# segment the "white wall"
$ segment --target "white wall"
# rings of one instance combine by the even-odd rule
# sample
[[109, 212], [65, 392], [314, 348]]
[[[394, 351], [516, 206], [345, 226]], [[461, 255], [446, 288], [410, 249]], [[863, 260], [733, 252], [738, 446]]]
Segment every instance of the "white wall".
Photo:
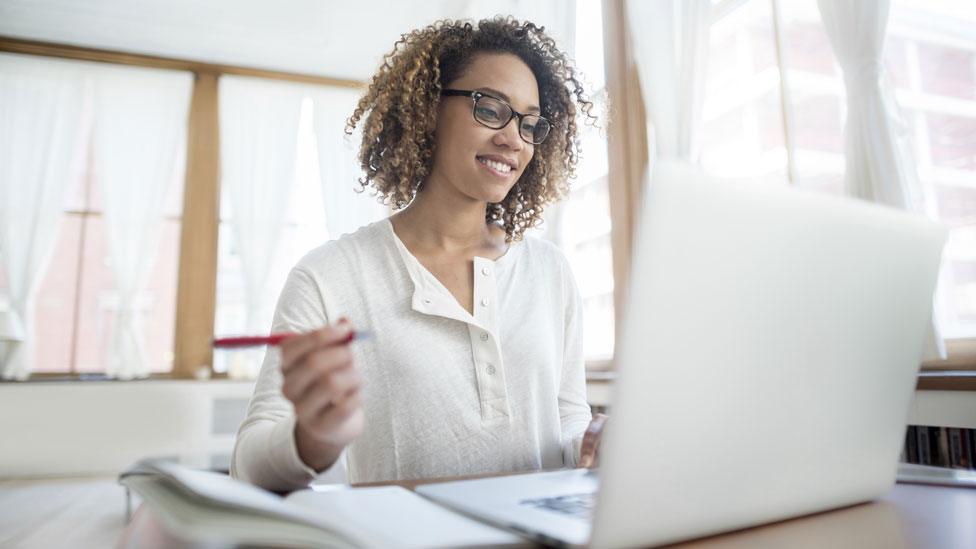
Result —
[[565, 0], [408, 0], [393, 2], [386, 0], [288, 0], [282, 3], [259, 0], [83, 0], [0, 0], [0, 35], [35, 40], [225, 64], [274, 69], [367, 81], [400, 35], [443, 18], [484, 18], [507, 13], [545, 26], [562, 48], [571, 53], [575, 34], [575, 3]]
[[216, 465], [229, 456], [237, 429], [253, 389], [253, 382], [223, 381], [171, 381], [154, 380], [130, 382], [66, 382], [0, 383], [0, 478], [34, 476], [115, 475], [140, 458], [150, 456], [212, 456]]
[[[0, 479], [41, 476], [114, 475], [137, 460], [149, 456], [176, 456], [197, 460], [194, 465], [209, 466], [225, 462], [231, 452], [236, 431], [253, 389], [253, 382], [225, 381], [153, 381], [130, 382], [49, 382], [0, 384]], [[917, 391], [908, 423], [920, 425], [976, 428], [976, 392], [938, 391]], [[611, 384], [590, 382], [588, 389], [590, 404], [604, 405], [609, 401]]]
[[[921, 425], [966, 428], [976, 429], [976, 392], [968, 391], [916, 391], [910, 412], [908, 425]], [[593, 405], [609, 405], [612, 393], [612, 384], [608, 382], [592, 382], [588, 383], [588, 401]]]
[[976, 429], [976, 392], [970, 391], [916, 391], [910, 417], [910, 424], [917, 425], [939, 426]]

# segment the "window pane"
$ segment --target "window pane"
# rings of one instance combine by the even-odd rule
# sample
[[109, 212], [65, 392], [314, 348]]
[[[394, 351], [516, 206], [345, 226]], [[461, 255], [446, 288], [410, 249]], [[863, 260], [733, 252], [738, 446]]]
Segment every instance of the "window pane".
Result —
[[71, 371], [71, 352], [75, 311], [76, 279], [78, 267], [81, 220], [79, 215], [65, 214], [62, 218], [59, 236], [46, 273], [41, 281], [35, 301], [36, 311], [34, 326], [36, 339], [34, 372], [43, 373], [67, 373]]
[[819, 10], [815, 2], [784, 0], [779, 3], [782, 20], [782, 38], [792, 120], [793, 156], [795, 164], [795, 185], [800, 188], [839, 195], [843, 194], [844, 152], [844, 123], [846, 116], [846, 96], [843, 78], [822, 23]]
[[952, 46], [920, 42], [918, 46], [919, 67], [923, 91], [930, 93], [943, 96], [972, 100], [976, 98], [976, 78], [973, 73], [976, 68], [976, 56], [974, 52]]
[[885, 66], [898, 86], [897, 98], [910, 124], [920, 179], [925, 193], [931, 202], [929, 211], [950, 227], [950, 236], [943, 255], [944, 260], [936, 302], [936, 312], [944, 338], [976, 337], [976, 190], [976, 46], [976, 11], [962, 3], [912, 0], [896, 0], [892, 3], [887, 45], [884, 56]]
[[152, 373], [164, 373], [172, 371], [174, 355], [177, 291], [179, 271], [179, 250], [181, 231], [181, 221], [177, 219], [170, 219], [163, 222], [158, 247], [158, 254], [150, 271], [145, 291], [146, 298], [149, 304], [149, 312], [143, 328], [145, 336], [147, 357], [148, 356]]
[[[927, 211], [951, 227], [935, 309], [945, 337], [976, 337], [976, 281], [973, 274], [976, 256], [976, 124], [976, 13], [959, 2], [913, 0], [893, 1], [884, 51], [885, 85], [891, 85], [903, 118], [896, 122], [910, 132], [923, 193], [928, 198]], [[775, 91], [762, 77], [775, 43], [767, 30], [771, 15], [768, 3], [753, 0], [743, 4], [712, 26], [708, 81], [706, 88], [702, 160], [707, 170], [722, 175], [748, 175], [761, 172], [762, 159], [777, 143], [767, 135], [776, 125], [760, 121], [764, 112], [778, 122], [766, 94]], [[783, 55], [789, 91], [793, 150], [798, 187], [839, 194], [843, 192], [845, 97], [844, 79], [825, 33], [816, 3], [803, 0], [777, 0], [782, 20]], [[754, 53], [755, 48], [766, 48], [767, 54]]]
[[725, 177], [749, 177], [781, 182], [786, 182], [786, 155], [780, 95], [779, 71], [776, 60], [771, 8], [769, 2], [751, 1], [711, 25], [708, 71], [706, 77], [703, 117], [701, 161], [706, 172]]
[[[275, 257], [272, 262], [266, 296], [269, 306], [266, 317], [258, 320], [270, 331], [274, 306], [290, 270], [308, 252], [326, 242], [329, 238], [323, 205], [316, 139], [313, 126], [313, 101], [305, 99], [302, 106], [295, 156], [295, 179]], [[230, 199], [221, 200], [222, 221], [220, 225], [218, 252], [217, 310], [215, 322], [215, 335], [245, 334], [247, 328], [247, 315], [242, 262], [230, 220], [232, 212], [228, 206]], [[222, 350], [214, 354], [214, 372], [242, 372], [258, 366], [264, 355], [264, 348], [237, 350]], [[375, 200], [368, 194], [350, 196], [355, 200]]]
[[[561, 248], [572, 268], [583, 302], [584, 353], [587, 360], [607, 360], [612, 358], [614, 349], [614, 289], [608, 180], [608, 155], [605, 131], [589, 125], [581, 125], [582, 153], [578, 167], [577, 178], [571, 182], [570, 195], [562, 202], [547, 209], [544, 237], [550, 239]], [[600, 118], [598, 122], [601, 127], [606, 127], [602, 24], [592, 24], [602, 18], [602, 4], [597, 0], [579, 0], [577, 4], [576, 63], [594, 88], [593, 99], [595, 106], [593, 113]], [[529, 231], [530, 236], [539, 236], [538, 231]]]
[[[109, 345], [119, 305], [119, 300], [108, 254], [105, 223], [101, 216], [89, 216], [87, 223], [82, 263], [80, 308], [75, 372], [105, 372], [109, 354]], [[137, 316], [143, 338], [144, 349], [152, 372], [168, 372], [172, 369], [178, 265], [179, 221], [169, 220], [163, 223], [157, 247], [157, 255], [151, 266], [147, 280], [136, 301]]]
[[931, 113], [926, 116], [927, 130], [929, 134], [931, 161], [934, 166], [938, 166], [971, 172], [976, 172], [976, 111], [971, 116]]

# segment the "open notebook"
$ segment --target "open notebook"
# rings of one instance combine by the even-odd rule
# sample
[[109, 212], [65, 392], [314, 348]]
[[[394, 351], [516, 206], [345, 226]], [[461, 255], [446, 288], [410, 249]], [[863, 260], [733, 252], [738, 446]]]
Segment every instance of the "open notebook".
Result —
[[493, 547], [523, 544], [524, 540], [515, 535], [478, 522], [443, 508], [404, 488], [391, 486], [322, 491], [304, 490], [282, 497], [219, 473], [191, 469], [169, 462], [154, 460], [142, 460], [120, 475], [119, 482], [139, 495], [168, 529], [188, 541], [283, 546], [372, 547]]

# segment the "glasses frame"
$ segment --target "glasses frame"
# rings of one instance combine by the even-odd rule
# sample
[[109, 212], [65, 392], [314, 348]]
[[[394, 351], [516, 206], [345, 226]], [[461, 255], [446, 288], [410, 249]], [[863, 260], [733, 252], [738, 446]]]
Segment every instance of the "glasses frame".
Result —
[[[519, 129], [518, 133], [520, 138], [525, 142], [534, 146], [539, 145], [547, 139], [552, 129], [552, 122], [543, 116], [531, 113], [526, 114], [518, 112], [506, 101], [487, 93], [475, 90], [446, 89], [441, 92], [441, 96], [455, 96], [470, 97], [472, 100], [472, 116], [478, 123], [486, 127], [499, 130], [505, 128], [514, 118], [518, 118]], [[489, 98], [504, 104], [511, 112], [510, 118], [498, 127], [492, 126], [479, 119], [476, 115], [477, 103], [481, 98]], [[544, 121], [549, 125], [549, 129], [546, 134], [540, 141], [536, 142], [525, 138], [521, 130], [521, 124], [525, 116], [532, 116]]]

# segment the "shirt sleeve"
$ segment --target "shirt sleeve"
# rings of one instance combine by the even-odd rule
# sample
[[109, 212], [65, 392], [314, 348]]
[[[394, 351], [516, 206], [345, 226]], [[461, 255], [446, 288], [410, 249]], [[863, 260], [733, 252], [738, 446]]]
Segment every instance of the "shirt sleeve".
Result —
[[[292, 404], [283, 395], [281, 389], [283, 380], [280, 368], [280, 350], [276, 347], [268, 347], [249, 405], [247, 415], [238, 432], [231, 462], [230, 473], [233, 477], [273, 491], [288, 491], [306, 487], [321, 473], [336, 482], [345, 482], [345, 451], [335, 465], [325, 471], [317, 472], [306, 465], [299, 456], [295, 438], [296, 419]], [[311, 276], [299, 266], [289, 274], [279, 298], [273, 320], [272, 332], [308, 332], [329, 324], [329, 320], [320, 290]]]
[[564, 348], [558, 400], [560, 416], [564, 466], [575, 467], [578, 463], [582, 437], [593, 416], [586, 395], [585, 359], [583, 347], [582, 299], [568, 263], [563, 256], [562, 265], [564, 316]]

